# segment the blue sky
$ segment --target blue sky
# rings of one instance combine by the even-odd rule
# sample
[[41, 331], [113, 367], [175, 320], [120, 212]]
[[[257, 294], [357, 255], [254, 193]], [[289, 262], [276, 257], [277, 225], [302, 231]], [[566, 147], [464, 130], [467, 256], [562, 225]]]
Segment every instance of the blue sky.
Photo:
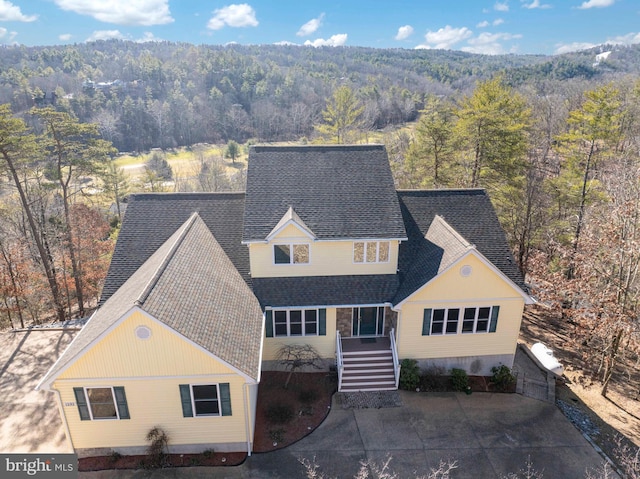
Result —
[[490, 54], [514, 53], [531, 54], [555, 54], [592, 47], [606, 42], [623, 44], [640, 43], [640, 2], [636, 0], [372, 0], [249, 0], [242, 2], [206, 0], [0, 0], [0, 44], [49, 45], [81, 43], [90, 40], [116, 38], [138, 41], [182, 41], [197, 44], [270, 44], [284, 42], [302, 45], [363, 46], [382, 48], [438, 48]]

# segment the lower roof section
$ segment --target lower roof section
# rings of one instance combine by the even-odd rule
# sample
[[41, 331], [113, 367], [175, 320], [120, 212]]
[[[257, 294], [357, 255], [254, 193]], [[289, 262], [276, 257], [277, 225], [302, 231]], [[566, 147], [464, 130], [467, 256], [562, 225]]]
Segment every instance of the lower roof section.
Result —
[[301, 277], [253, 278], [253, 289], [263, 308], [321, 306], [372, 305], [390, 303], [398, 287], [398, 275], [353, 275], [331, 276]]

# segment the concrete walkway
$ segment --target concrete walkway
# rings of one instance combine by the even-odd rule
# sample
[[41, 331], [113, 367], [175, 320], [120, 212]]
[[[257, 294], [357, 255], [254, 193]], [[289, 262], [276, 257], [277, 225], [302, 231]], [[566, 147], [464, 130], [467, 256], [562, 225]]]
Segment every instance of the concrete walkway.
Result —
[[236, 479], [261, 478], [305, 478], [299, 458], [314, 460], [329, 477], [350, 478], [355, 475], [362, 460], [381, 462], [390, 454], [392, 470], [398, 473], [400, 478], [413, 478], [425, 475], [442, 460], [457, 461], [458, 468], [450, 474], [452, 478], [494, 479], [521, 470], [529, 457], [536, 470], [542, 472], [547, 479], [585, 478], [586, 471], [600, 466], [603, 460], [554, 405], [512, 394], [475, 393], [469, 396], [458, 393], [417, 393], [400, 391], [402, 407], [378, 409], [342, 409], [335, 399], [331, 412], [321, 426], [309, 436], [288, 448], [273, 452], [253, 455], [238, 467], [214, 468], [199, 467], [161, 471], [108, 471], [80, 474], [84, 478], [232, 478]]
[[77, 331], [73, 330], [33, 330], [21, 332], [7, 332], [0, 335], [0, 453], [28, 453], [49, 452], [72, 453], [73, 449], [66, 437], [54, 393], [45, 391], [35, 391], [36, 385], [68, 345]]

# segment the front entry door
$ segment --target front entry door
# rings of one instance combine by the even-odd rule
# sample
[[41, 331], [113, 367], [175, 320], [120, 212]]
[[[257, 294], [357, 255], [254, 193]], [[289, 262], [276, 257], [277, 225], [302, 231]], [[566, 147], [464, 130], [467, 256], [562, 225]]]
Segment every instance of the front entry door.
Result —
[[382, 335], [384, 320], [384, 307], [363, 307], [361, 308], [353, 308], [353, 336], [371, 336]]

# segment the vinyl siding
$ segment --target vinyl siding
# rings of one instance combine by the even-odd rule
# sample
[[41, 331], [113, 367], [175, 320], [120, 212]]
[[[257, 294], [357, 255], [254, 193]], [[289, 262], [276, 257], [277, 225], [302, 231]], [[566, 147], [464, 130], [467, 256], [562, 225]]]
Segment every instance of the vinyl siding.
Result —
[[314, 347], [323, 359], [331, 359], [335, 357], [336, 341], [336, 308], [326, 308], [326, 335], [322, 336], [305, 336], [283, 337], [270, 337], [264, 339], [263, 358], [264, 361], [275, 360], [279, 349], [283, 346], [295, 344], [308, 344]]
[[[390, 241], [390, 253], [389, 261], [385, 263], [353, 263], [353, 241], [313, 241], [302, 235], [298, 229], [290, 225], [268, 244], [255, 243], [249, 244], [249, 252], [252, 278], [263, 277], [319, 276], [346, 275], [395, 274], [397, 269], [398, 253], [398, 241]], [[309, 243], [310, 264], [274, 265], [273, 252], [273, 244], [280, 243]], [[287, 236], [287, 233], [295, 232], [297, 236]]]
[[[180, 335], [162, 324], [136, 310], [117, 326], [59, 376], [61, 379], [72, 378], [141, 377], [164, 376], [226, 374], [235, 373], [233, 370], [191, 344]], [[142, 341], [136, 337], [135, 331], [138, 326], [147, 326], [151, 331], [151, 338]]]
[[[521, 323], [524, 304], [524, 299], [516, 289], [474, 256], [470, 255], [460, 264], [445, 272], [429, 284], [410, 296], [402, 306], [399, 316], [398, 337], [398, 347], [400, 359], [409, 358], [420, 359], [509, 354], [514, 354]], [[424, 309], [477, 307], [500, 306], [497, 330], [495, 333], [484, 333], [423, 336], [422, 331]], [[464, 264], [472, 267], [472, 274], [466, 278], [460, 274], [460, 269]]]
[[[86, 448], [147, 446], [146, 433], [155, 426], [160, 426], [169, 434], [170, 445], [246, 442], [247, 431], [243, 401], [243, 379], [236, 375], [210, 375], [187, 378], [167, 378], [126, 380], [118, 379], [57, 380], [53, 387], [60, 391], [64, 412], [67, 419], [74, 448]], [[130, 420], [95, 420], [81, 421], [73, 392], [73, 387], [99, 387], [124, 386], [130, 415]], [[233, 416], [199, 417], [183, 418], [179, 388], [179, 383], [208, 384], [229, 382]]]

